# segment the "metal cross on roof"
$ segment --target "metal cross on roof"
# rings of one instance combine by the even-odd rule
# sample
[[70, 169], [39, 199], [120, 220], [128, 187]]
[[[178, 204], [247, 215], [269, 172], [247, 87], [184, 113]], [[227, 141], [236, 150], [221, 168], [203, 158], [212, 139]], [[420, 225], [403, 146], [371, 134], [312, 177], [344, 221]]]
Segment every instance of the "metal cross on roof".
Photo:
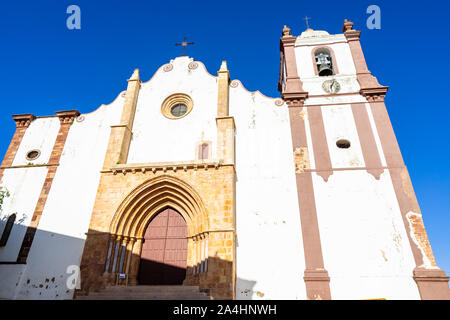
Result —
[[309, 19], [312, 19], [310, 17], [306, 16], [305, 16], [304, 20], [306, 21], [307, 29], [311, 28], [309, 26]]
[[182, 56], [185, 56], [185, 49], [187, 45], [190, 45], [195, 43], [193, 42], [187, 42], [187, 38], [185, 36], [183, 42], [174, 44], [177, 46], [181, 46], [183, 47]]

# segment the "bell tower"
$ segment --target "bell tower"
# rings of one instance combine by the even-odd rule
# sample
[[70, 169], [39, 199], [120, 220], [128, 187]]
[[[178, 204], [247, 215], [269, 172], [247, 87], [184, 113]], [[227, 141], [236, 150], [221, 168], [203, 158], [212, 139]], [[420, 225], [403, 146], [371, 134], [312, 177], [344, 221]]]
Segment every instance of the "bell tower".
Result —
[[361, 31], [354, 30], [352, 22], [345, 20], [341, 34], [331, 34], [309, 28], [296, 37], [291, 34], [291, 30], [285, 26], [280, 41], [280, 74], [278, 87], [289, 108], [298, 197], [306, 265], [304, 276], [308, 299], [362, 299], [375, 298], [398, 299], [436, 299], [449, 298], [448, 279], [444, 271], [438, 268], [425, 230], [421, 212], [388, 115], [384, 99], [389, 87], [381, 85], [368, 69], [360, 42]]

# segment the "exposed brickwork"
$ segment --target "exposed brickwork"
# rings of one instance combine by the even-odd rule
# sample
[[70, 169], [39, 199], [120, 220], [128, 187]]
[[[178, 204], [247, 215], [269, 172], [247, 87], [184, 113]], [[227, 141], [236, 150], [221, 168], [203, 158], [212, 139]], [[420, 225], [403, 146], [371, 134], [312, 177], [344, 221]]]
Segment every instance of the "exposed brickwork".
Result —
[[[28, 226], [18, 257], [17, 262], [21, 263], [25, 263], [27, 259], [38, 225], [44, 209], [51, 186], [57, 170], [57, 166], [49, 166], [45, 180], [29, 226]], [[70, 127], [73, 122], [75, 117], [79, 115], [78, 111], [73, 110], [71, 111], [67, 111], [57, 112], [60, 122], [60, 127], [48, 164], [51, 165], [58, 165]]]
[[295, 172], [297, 173], [301, 173], [310, 168], [309, 152], [307, 147], [296, 147], [294, 151], [294, 158]]

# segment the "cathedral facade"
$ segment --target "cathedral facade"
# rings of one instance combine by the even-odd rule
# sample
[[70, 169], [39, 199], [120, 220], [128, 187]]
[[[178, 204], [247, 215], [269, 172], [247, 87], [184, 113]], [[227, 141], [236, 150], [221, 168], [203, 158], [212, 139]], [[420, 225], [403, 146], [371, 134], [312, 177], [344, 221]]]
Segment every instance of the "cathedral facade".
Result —
[[359, 40], [360, 34], [347, 19], [340, 35], [309, 29], [294, 37], [286, 26], [280, 40], [279, 98], [269, 98], [258, 92], [248, 92], [239, 80], [231, 80], [226, 62], [222, 62], [216, 76], [209, 74], [202, 63], [186, 56], [179, 57], [160, 67], [149, 81], [142, 82], [137, 69], [127, 81], [127, 88], [111, 103], [85, 115], [72, 110], [56, 112], [55, 116], [13, 115], [17, 128], [0, 168], [2, 191], [7, 191], [1, 211], [0, 248], [0, 299], [70, 299], [113, 286], [166, 285], [194, 285], [206, 290], [216, 299], [449, 299], [448, 276], [436, 264], [408, 172], [403, 161], [384, 101], [387, 91], [368, 70]]

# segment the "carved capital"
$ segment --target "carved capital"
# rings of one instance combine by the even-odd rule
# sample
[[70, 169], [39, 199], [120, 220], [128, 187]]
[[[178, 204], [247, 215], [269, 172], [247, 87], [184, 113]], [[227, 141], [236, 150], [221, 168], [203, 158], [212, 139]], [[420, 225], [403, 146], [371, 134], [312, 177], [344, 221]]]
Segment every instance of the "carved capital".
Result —
[[79, 111], [75, 110], [70, 110], [66, 111], [57, 111], [56, 114], [58, 115], [61, 125], [64, 124], [68, 124], [72, 123], [75, 119], [80, 114]]
[[283, 100], [287, 103], [288, 107], [302, 107], [304, 103], [308, 96], [308, 93], [306, 92], [299, 92], [297, 93], [283, 93], [282, 96]]
[[35, 118], [36, 117], [32, 114], [23, 114], [19, 115], [14, 115], [12, 116], [14, 121], [16, 122], [16, 127], [19, 128], [27, 128], [30, 124]]
[[360, 93], [370, 102], [379, 102], [384, 101], [384, 99], [389, 87], [383, 86], [379, 86], [381, 87], [369, 88], [361, 88]]
[[345, 36], [348, 41], [360, 41], [360, 37], [361, 31], [352, 30], [344, 33]]
[[296, 37], [292, 36], [282, 37], [280, 40], [280, 49], [282, 49], [286, 47], [292, 46], [293, 47], [295, 45]]

